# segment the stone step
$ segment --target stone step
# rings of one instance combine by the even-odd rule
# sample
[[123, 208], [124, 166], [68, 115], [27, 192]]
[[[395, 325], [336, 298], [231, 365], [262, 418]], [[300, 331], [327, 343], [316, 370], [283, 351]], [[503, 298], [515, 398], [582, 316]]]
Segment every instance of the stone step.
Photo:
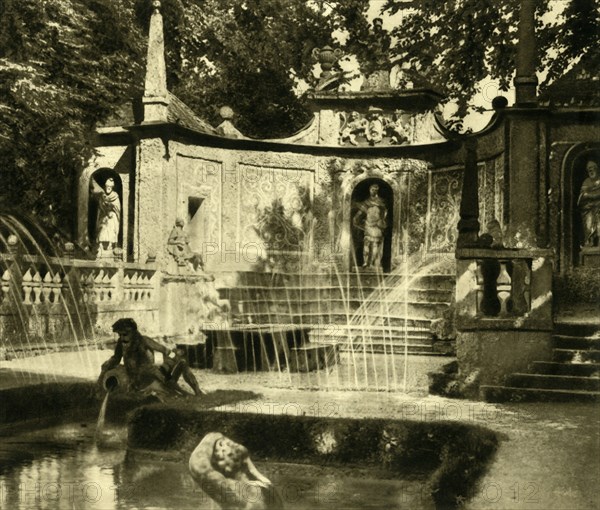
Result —
[[408, 342], [431, 342], [433, 338], [431, 333], [428, 329], [412, 328], [386, 328], [379, 326], [364, 328], [342, 325], [330, 325], [325, 328], [319, 328], [310, 332], [311, 338], [319, 340], [324, 339], [328, 341], [345, 342], [361, 342], [365, 341], [398, 342], [404, 343], [405, 339]]
[[[429, 301], [450, 303], [454, 294], [453, 290], [446, 289], [409, 288], [406, 293], [410, 301]], [[387, 303], [396, 301], [397, 297], [388, 293], [378, 291], [369, 296], [369, 302], [380, 302]]]
[[353, 343], [357, 344], [377, 342], [396, 344], [403, 345], [405, 342], [410, 343], [431, 343], [434, 339], [429, 331], [412, 331], [372, 329], [368, 329], [363, 331], [356, 329], [337, 329], [333, 326], [324, 332], [318, 332], [310, 337], [316, 340], [328, 342]]
[[600, 350], [588, 350], [566, 349], [553, 349], [553, 361], [561, 362], [580, 363], [595, 363], [600, 361]]
[[407, 299], [374, 299], [362, 300], [354, 298], [348, 299], [348, 298], [310, 299], [302, 299], [296, 296], [280, 297], [264, 296], [256, 295], [252, 300], [248, 299], [243, 302], [249, 306], [261, 307], [266, 304], [281, 305], [292, 307], [309, 304], [314, 305], [342, 307], [356, 309], [365, 304], [371, 309], [378, 310], [398, 309], [404, 303], [412, 303], [418, 305], [448, 306], [449, 302], [444, 300], [432, 299], [418, 299], [410, 294]]
[[586, 337], [576, 336], [558, 335], [554, 335], [553, 338], [555, 348], [564, 349], [570, 349], [587, 350], [591, 349], [596, 350], [600, 350], [600, 337]]
[[533, 372], [540, 374], [565, 375], [586, 377], [587, 376], [600, 376], [600, 364], [594, 363], [569, 363], [547, 362], [537, 361], [532, 363], [532, 368]]
[[[390, 289], [398, 287], [404, 281], [404, 277], [400, 275], [387, 275], [383, 278], [376, 275], [361, 277], [340, 275], [340, 277], [323, 275], [324, 276], [312, 275], [311, 277], [285, 274], [287, 275], [254, 274], [252, 277], [242, 276], [236, 280], [236, 284], [230, 283], [223, 285], [231, 290], [239, 289], [270, 288], [268, 289], [320, 288], [365, 289], [385, 288]], [[455, 276], [444, 274], [429, 274], [414, 278], [409, 274], [410, 286], [429, 289], [450, 290], [454, 288]]]
[[574, 390], [552, 389], [524, 388], [505, 386], [499, 386], [483, 385], [480, 390], [481, 397], [484, 401], [497, 403], [504, 402], [600, 402], [600, 391], [594, 391]]
[[421, 303], [399, 304], [395, 309], [378, 313], [372, 312], [357, 314], [352, 310], [342, 308], [338, 309], [333, 308], [329, 309], [323, 308], [316, 304], [301, 304], [296, 307], [290, 307], [285, 304], [281, 304], [261, 307], [256, 305], [244, 304], [242, 312], [236, 311], [232, 312], [233, 317], [245, 323], [249, 322], [262, 323], [265, 319], [271, 322], [277, 322], [281, 320], [285, 322], [300, 320], [304, 322], [332, 322], [337, 323], [351, 321], [360, 325], [380, 324], [384, 325], [403, 326], [406, 318], [416, 317], [420, 319], [432, 320], [441, 317], [448, 305], [441, 303]]
[[410, 331], [406, 332], [397, 332], [369, 331], [368, 335], [364, 335], [355, 331], [346, 329], [335, 330], [335, 328], [329, 328], [325, 331], [311, 331], [309, 334], [310, 342], [324, 344], [337, 344], [346, 349], [357, 348], [362, 348], [363, 345], [370, 346], [392, 346], [396, 349], [403, 350], [405, 344], [410, 348], [415, 345], [417, 349], [421, 346], [425, 345], [432, 351], [433, 339], [429, 332]]
[[358, 307], [366, 303], [380, 304], [384, 305], [407, 301], [412, 302], [429, 302], [450, 303], [453, 292], [445, 290], [411, 289], [404, 296], [404, 292], [399, 296], [389, 293], [381, 292], [358, 294], [351, 294], [344, 290], [332, 288], [321, 289], [317, 288], [307, 289], [285, 289], [253, 288], [251, 289], [240, 289], [230, 292], [229, 300], [263, 303], [261, 302], [286, 302], [327, 301], [338, 302]]
[[406, 313], [405, 310], [376, 313], [359, 314], [350, 310], [338, 309], [326, 309], [317, 307], [311, 310], [310, 306], [303, 306], [304, 310], [279, 308], [271, 307], [271, 309], [249, 309], [245, 306], [243, 313], [233, 313], [233, 318], [245, 323], [256, 322], [256, 323], [269, 322], [307, 322], [320, 323], [324, 322], [338, 324], [350, 323], [359, 326], [369, 326], [373, 325], [401, 327], [410, 324], [411, 318], [417, 319], [429, 322], [441, 316], [445, 308], [432, 305], [415, 306], [411, 305]]
[[406, 346], [402, 345], [392, 345], [381, 343], [372, 343], [374, 344], [353, 346], [341, 344], [339, 347], [340, 351], [354, 353], [355, 356], [359, 356], [375, 354], [382, 354], [400, 356], [405, 354], [412, 355], [442, 356], [442, 354], [434, 351], [431, 344], [411, 344]]
[[560, 335], [583, 337], [589, 337], [600, 333], [600, 323], [592, 323], [560, 320], [554, 323], [554, 330], [555, 334]]
[[318, 331], [328, 332], [329, 331], [359, 331], [368, 330], [373, 332], [378, 331], [394, 332], [399, 334], [405, 331], [412, 332], [425, 332], [429, 333], [431, 321], [427, 319], [416, 319], [412, 318], [407, 321], [407, 327], [393, 327], [377, 325], [365, 327], [355, 324], [349, 324], [345, 322], [339, 324], [307, 321], [297, 322], [268, 322], [266, 321], [259, 324], [237, 324], [238, 326], [243, 325], [249, 326], [272, 327], [279, 328], [292, 325], [301, 326], [308, 329], [313, 332]]
[[252, 273], [244, 272], [237, 275], [237, 286], [303, 286], [328, 285], [341, 286], [345, 287], [352, 286], [373, 286], [375, 287], [384, 282], [398, 282], [403, 280], [403, 275], [396, 274], [392, 275], [388, 274], [366, 273], [316, 273], [312, 274], [308, 273]]
[[423, 320], [429, 322], [414, 322], [414, 319], [403, 317], [383, 316], [359, 317], [351, 321], [349, 324], [359, 331], [365, 331], [374, 328], [380, 329], [385, 331], [389, 330], [394, 331], [403, 331], [406, 329], [418, 329], [418, 330], [430, 332], [431, 319], [423, 316]]
[[600, 377], [589, 377], [541, 374], [529, 374], [517, 373], [509, 376], [507, 385], [514, 387], [525, 388], [554, 389], [575, 390], [600, 391]]
[[264, 325], [279, 324], [283, 325], [296, 324], [318, 328], [345, 327], [358, 331], [370, 330], [373, 331], [390, 331], [401, 332], [407, 329], [416, 329], [429, 332], [430, 330], [431, 319], [426, 317], [412, 317], [408, 319], [401, 318], [391, 319], [387, 322], [391, 324], [383, 324], [383, 319], [379, 320], [373, 320], [373, 324], [365, 324], [362, 322], [349, 322], [349, 317], [345, 314], [312, 314], [268, 313], [264, 313], [254, 314], [250, 312], [242, 314], [235, 314], [234, 319], [236, 324], [255, 325]]

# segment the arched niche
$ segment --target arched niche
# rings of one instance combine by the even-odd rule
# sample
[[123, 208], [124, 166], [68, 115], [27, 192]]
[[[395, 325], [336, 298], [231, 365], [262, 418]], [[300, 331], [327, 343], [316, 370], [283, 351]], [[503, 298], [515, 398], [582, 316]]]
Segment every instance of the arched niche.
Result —
[[[88, 190], [92, 180], [101, 188], [104, 189], [108, 179], [114, 180], [114, 191], [118, 194], [120, 202], [121, 208], [119, 231], [117, 246], [123, 247], [123, 236], [124, 232], [123, 225], [123, 184], [120, 176], [115, 170], [108, 168], [100, 168], [92, 173], [89, 178]], [[97, 235], [98, 205], [98, 200], [91, 197], [88, 201], [87, 228], [87, 237], [91, 245], [95, 247], [95, 242]]]
[[562, 257], [561, 272], [567, 271], [572, 267], [580, 265], [583, 239], [583, 226], [581, 213], [578, 201], [583, 183], [587, 176], [586, 165], [588, 161], [593, 160], [600, 166], [600, 144], [592, 144], [588, 143], [574, 146], [566, 153], [562, 167], [562, 187], [561, 208], [562, 214], [561, 237], [561, 251]]
[[352, 236], [352, 250], [351, 257], [357, 267], [361, 267], [364, 263], [363, 254], [363, 232], [355, 227], [352, 222], [354, 217], [358, 212], [358, 205], [368, 199], [370, 194], [370, 187], [375, 184], [379, 187], [378, 194], [383, 200], [387, 209], [386, 221], [387, 227], [384, 233], [382, 264], [383, 270], [388, 273], [391, 269], [392, 261], [392, 241], [394, 225], [394, 193], [391, 186], [381, 178], [374, 177], [365, 179], [358, 183], [354, 188], [351, 195], [351, 210], [350, 219], [351, 223], [350, 227]]
[[399, 223], [400, 203], [400, 181], [399, 174], [392, 172], [384, 172], [374, 166], [365, 165], [360, 173], [346, 172], [341, 177], [341, 195], [342, 221], [339, 248], [348, 270], [353, 271], [362, 265], [362, 238], [353, 226], [353, 218], [357, 211], [356, 204], [369, 197], [369, 187], [373, 184], [379, 184], [379, 195], [384, 201], [387, 208], [387, 228], [385, 232], [382, 263], [383, 270], [387, 272], [392, 270], [395, 262], [400, 258], [400, 239], [397, 227]]

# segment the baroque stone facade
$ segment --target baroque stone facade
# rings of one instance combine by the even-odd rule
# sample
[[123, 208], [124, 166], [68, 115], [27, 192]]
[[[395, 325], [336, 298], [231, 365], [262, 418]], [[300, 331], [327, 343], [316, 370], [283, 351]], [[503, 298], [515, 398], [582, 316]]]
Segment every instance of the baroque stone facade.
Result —
[[[333, 74], [308, 96], [314, 117], [309, 126], [288, 139], [250, 140], [233, 126], [231, 110], [224, 107], [224, 122], [218, 130], [197, 117], [159, 82], [145, 100], [148, 120], [132, 121], [125, 127], [99, 129], [97, 154], [82, 174], [79, 182], [78, 238], [91, 244], [89, 182], [99, 169], [120, 178], [122, 207], [120, 245], [125, 261], [142, 263], [153, 258], [169, 274], [178, 272], [167, 265], [172, 260], [166, 243], [177, 218], [182, 218], [192, 251], [202, 253], [206, 272], [219, 278], [228, 273], [315, 270], [338, 268], [353, 272], [361, 256], [361, 239], [351, 223], [358, 202], [365, 200], [368, 187], [377, 183], [388, 214], [384, 237], [383, 263], [385, 271], [393, 271], [408, 257], [418, 260], [439, 256], [451, 261], [460, 237], [457, 228], [460, 220], [474, 240], [490, 228], [502, 231], [505, 247], [555, 249], [554, 269], [563, 273], [596, 260], [580, 248], [581, 213], [576, 206], [583, 185], [585, 161], [598, 158], [600, 135], [595, 112], [578, 115], [560, 109], [531, 108], [527, 113], [499, 104], [487, 128], [470, 136], [449, 136], [437, 111], [441, 95], [432, 89], [340, 91], [339, 80]], [[149, 58], [161, 58], [155, 47]], [[149, 73], [163, 65], [148, 65]]]

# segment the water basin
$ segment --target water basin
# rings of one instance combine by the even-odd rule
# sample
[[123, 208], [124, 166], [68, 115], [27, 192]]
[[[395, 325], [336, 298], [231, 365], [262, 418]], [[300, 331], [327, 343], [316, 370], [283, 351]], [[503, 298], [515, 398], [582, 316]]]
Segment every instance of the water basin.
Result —
[[[13, 509], [50, 509], [55, 510], [152, 508], [157, 509], [218, 509], [217, 505], [208, 498], [189, 476], [186, 462], [137, 452], [128, 452], [125, 428], [107, 428], [98, 436], [98, 444], [94, 442], [95, 424], [73, 423], [0, 438], [0, 508]], [[416, 476], [412, 479], [391, 479], [373, 471], [354, 468], [326, 467], [301, 464], [256, 462], [257, 466], [278, 488], [287, 509], [357, 509], [399, 508], [414, 509], [433, 508], [433, 504], [425, 489], [424, 479]], [[249, 491], [246, 496], [250, 501], [254, 495]]]

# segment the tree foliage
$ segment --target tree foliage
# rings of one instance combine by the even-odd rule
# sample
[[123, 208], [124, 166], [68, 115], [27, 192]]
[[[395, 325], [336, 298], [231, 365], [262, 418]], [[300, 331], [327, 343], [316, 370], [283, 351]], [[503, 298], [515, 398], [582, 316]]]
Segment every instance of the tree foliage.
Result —
[[143, 48], [141, 34], [131, 23], [132, 5], [129, 0], [68, 0], [54, 1], [32, 0], [3, 0], [0, 6], [0, 156], [4, 200], [11, 205], [19, 205], [46, 224], [69, 229], [68, 223], [73, 216], [73, 204], [75, 177], [91, 154], [91, 135], [96, 122], [109, 114], [115, 104], [138, 93], [142, 75], [139, 55]]
[[[502, 90], [508, 90], [514, 75], [517, 45], [517, 34], [520, 0], [419, 0], [410, 2], [411, 11], [403, 11], [408, 6], [404, 0], [388, 0], [382, 9], [389, 14], [404, 12], [403, 22], [392, 30], [394, 41], [391, 51], [391, 58], [424, 75], [459, 105], [457, 116], [462, 118], [467, 112], [472, 98], [478, 91], [478, 83], [487, 78], [498, 79]], [[541, 85], [541, 90], [566, 71], [573, 62], [586, 53], [595, 49], [600, 32], [598, 0], [570, 0], [558, 2], [536, 0], [536, 35], [538, 50], [538, 70], [546, 75]], [[565, 6], [562, 15], [555, 15], [550, 9]]]
[[[515, 59], [517, 0], [417, 0], [402, 24], [387, 34], [375, 30], [367, 17], [370, 0], [162, 0], [169, 88], [200, 115], [214, 124], [219, 123], [218, 109], [227, 104], [237, 112], [236, 124], [247, 136], [276, 137], [292, 134], [311, 118], [294, 89], [300, 80], [315, 85], [312, 49], [326, 45], [341, 46], [344, 53], [355, 55], [364, 71], [368, 73], [397, 59], [420, 73], [458, 102], [462, 116], [477, 89], [477, 82], [487, 76], [499, 79], [503, 87], [510, 85]], [[46, 223], [70, 230], [73, 213], [76, 177], [92, 153], [93, 128], [121, 104], [141, 94], [149, 19], [152, 9], [150, 0], [0, 0], [0, 163], [5, 201], [22, 206]], [[598, 38], [598, 12], [595, 0], [568, 0], [563, 17], [539, 27], [540, 67], [547, 69], [547, 81], [559, 76], [573, 60], [591, 49]], [[408, 5], [401, 0], [386, 0], [385, 13], [392, 14]], [[538, 0], [538, 18], [547, 11], [547, 2]]]

